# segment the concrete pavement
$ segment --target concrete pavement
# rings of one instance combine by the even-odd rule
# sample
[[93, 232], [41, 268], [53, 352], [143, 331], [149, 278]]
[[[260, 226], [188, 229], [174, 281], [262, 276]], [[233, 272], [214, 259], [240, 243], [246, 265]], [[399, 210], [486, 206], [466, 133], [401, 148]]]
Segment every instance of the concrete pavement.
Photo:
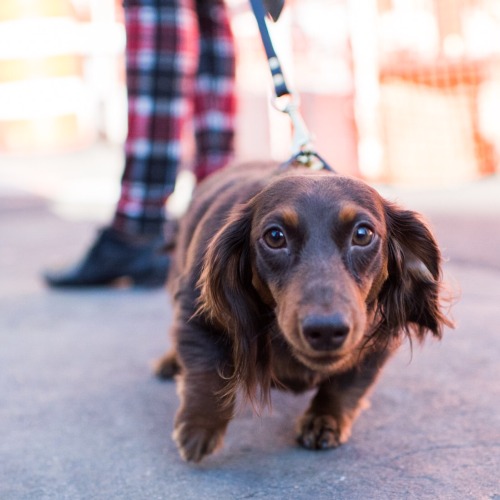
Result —
[[296, 447], [293, 435], [294, 420], [303, 412], [310, 394], [298, 397], [276, 392], [273, 398], [273, 411], [256, 418], [247, 407], [231, 422], [223, 450], [196, 467], [182, 463], [170, 438], [174, 413], [178, 403], [174, 384], [157, 382], [151, 375], [150, 363], [166, 349], [170, 311], [166, 292], [122, 289], [59, 292], [44, 288], [39, 273], [47, 265], [80, 256], [108, 211], [111, 186], [99, 214], [60, 199], [71, 183], [79, 187], [83, 200], [96, 196], [92, 186], [112, 185], [119, 169], [116, 151], [100, 148], [62, 157], [33, 160], [0, 158], [0, 499], [246, 499], [500, 499], [500, 180], [495, 178], [445, 190], [408, 190], [381, 188], [389, 198], [401, 200], [407, 207], [422, 210], [432, 222], [447, 257], [446, 275], [461, 295], [452, 312], [458, 328], [446, 332], [442, 343], [427, 341], [424, 347], [404, 348], [389, 362], [372, 396], [371, 407], [358, 418], [351, 441], [337, 450], [314, 453]]

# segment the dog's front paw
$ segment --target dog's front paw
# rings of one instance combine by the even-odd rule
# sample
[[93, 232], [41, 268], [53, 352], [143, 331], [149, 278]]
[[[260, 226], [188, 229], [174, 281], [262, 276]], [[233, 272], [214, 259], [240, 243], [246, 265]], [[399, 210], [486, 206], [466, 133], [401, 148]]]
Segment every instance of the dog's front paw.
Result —
[[350, 427], [342, 426], [336, 418], [331, 415], [318, 415], [311, 413], [306, 413], [299, 421], [297, 438], [299, 443], [306, 448], [311, 449], [325, 449], [334, 448], [346, 442], [350, 436]]
[[193, 425], [186, 421], [182, 421], [177, 424], [174, 430], [173, 438], [176, 443], [182, 458], [186, 461], [200, 462], [206, 455], [211, 454], [222, 445], [225, 432], [225, 427], [211, 427], [207, 426]]

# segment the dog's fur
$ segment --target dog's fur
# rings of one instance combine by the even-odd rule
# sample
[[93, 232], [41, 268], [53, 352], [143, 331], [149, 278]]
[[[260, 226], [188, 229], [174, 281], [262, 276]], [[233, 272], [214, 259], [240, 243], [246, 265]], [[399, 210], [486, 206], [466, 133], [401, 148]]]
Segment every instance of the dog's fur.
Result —
[[164, 379], [179, 371], [180, 408], [176, 414], [174, 438], [184, 460], [198, 461], [221, 445], [227, 426], [233, 415], [238, 388], [253, 402], [267, 403], [272, 385], [297, 392], [316, 387], [317, 393], [298, 425], [298, 441], [308, 449], [332, 448], [346, 442], [363, 400], [385, 361], [406, 335], [422, 340], [428, 331], [440, 339], [444, 325], [451, 325], [440, 307], [441, 255], [432, 233], [417, 214], [390, 204], [364, 182], [325, 171], [314, 171], [301, 167], [280, 168], [270, 164], [248, 164], [217, 173], [196, 189], [192, 204], [181, 225], [171, 277], [175, 316], [172, 331], [174, 350], [161, 359], [156, 373]]

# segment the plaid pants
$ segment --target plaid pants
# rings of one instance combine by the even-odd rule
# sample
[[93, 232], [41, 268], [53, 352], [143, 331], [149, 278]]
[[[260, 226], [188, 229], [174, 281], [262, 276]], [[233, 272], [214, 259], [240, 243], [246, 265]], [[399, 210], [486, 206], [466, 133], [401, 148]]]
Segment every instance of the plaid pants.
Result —
[[128, 134], [125, 145], [125, 166], [121, 183], [121, 192], [112, 226], [129, 234], [156, 235], [161, 233], [165, 215], [163, 206], [173, 190], [181, 156], [181, 134], [185, 121], [192, 117], [195, 136], [196, 152], [194, 171], [198, 181], [227, 164], [233, 152], [235, 102], [234, 85], [235, 62], [233, 41], [226, 10], [223, 0], [125, 0], [125, 22], [127, 37], [126, 59], [128, 96]]

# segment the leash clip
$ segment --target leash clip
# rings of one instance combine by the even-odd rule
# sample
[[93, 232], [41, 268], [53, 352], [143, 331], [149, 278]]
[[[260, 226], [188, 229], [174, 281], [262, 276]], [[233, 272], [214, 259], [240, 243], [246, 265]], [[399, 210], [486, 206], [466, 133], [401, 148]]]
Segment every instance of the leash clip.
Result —
[[299, 101], [297, 97], [291, 94], [288, 94], [283, 96], [274, 98], [272, 102], [273, 106], [279, 111], [288, 114], [292, 123], [293, 136], [292, 139], [292, 153], [295, 155], [307, 152], [314, 152], [314, 149], [312, 145], [312, 137], [299, 111]]
[[291, 162], [300, 164], [313, 170], [319, 170], [324, 169], [334, 171], [317, 153], [313, 145], [313, 138], [306, 125], [299, 110], [299, 99], [292, 94], [286, 94], [280, 97], [275, 97], [272, 102], [273, 106], [279, 111], [288, 114], [292, 123], [293, 136], [292, 139], [292, 157]]

